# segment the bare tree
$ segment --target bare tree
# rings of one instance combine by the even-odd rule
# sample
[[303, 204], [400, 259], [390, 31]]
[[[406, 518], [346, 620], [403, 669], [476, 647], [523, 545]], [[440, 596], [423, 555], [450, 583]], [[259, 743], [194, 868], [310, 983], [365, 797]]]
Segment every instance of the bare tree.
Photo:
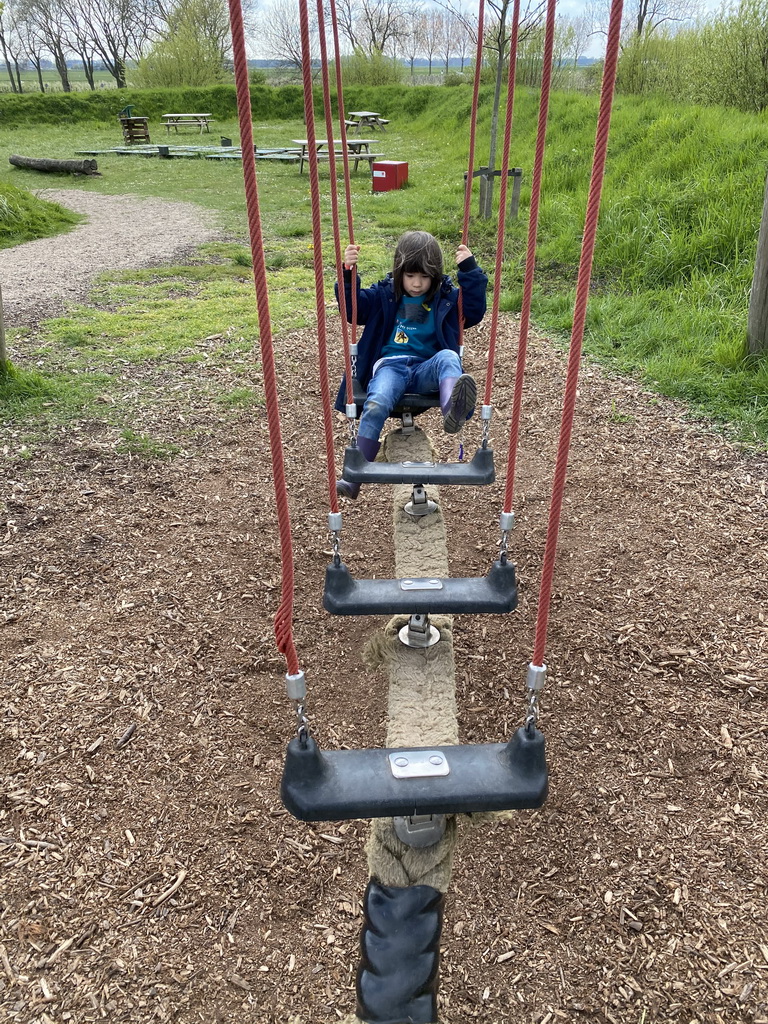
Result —
[[419, 27], [420, 23], [423, 18], [423, 8], [419, 7], [418, 9], [414, 9], [413, 17], [407, 29], [403, 34], [401, 41], [401, 49], [404, 59], [408, 61], [411, 77], [414, 78], [414, 67], [416, 58], [421, 54], [421, 35]]
[[[295, 0], [272, 0], [268, 7], [263, 8], [258, 19], [258, 32], [263, 51], [297, 69], [302, 68], [302, 51], [300, 29]], [[317, 16], [309, 7], [310, 23], [310, 43], [312, 52], [317, 52]]]
[[594, 33], [591, 18], [586, 14], [572, 16], [559, 16], [557, 21], [556, 36], [556, 46], [559, 40], [562, 56], [572, 61], [574, 67], [576, 67], [580, 58], [585, 54], [591, 37]]
[[[678, 24], [695, 19], [702, 11], [702, 0], [630, 0], [624, 5], [623, 14], [622, 37], [626, 42], [634, 37], [641, 37], [652, 33], [663, 24]], [[591, 0], [586, 11], [586, 16], [592, 23], [594, 32], [607, 36], [610, 11], [610, 0]]]
[[[484, 47], [489, 53], [496, 66], [495, 85], [492, 112], [488, 165], [490, 174], [495, 170], [500, 101], [509, 47], [510, 37], [508, 29], [508, 19], [513, 0], [486, 0], [491, 13], [484, 35]], [[526, 37], [537, 29], [541, 22], [546, 0], [528, 0], [521, 11], [518, 30], [518, 39], [523, 42]], [[438, 0], [439, 5], [457, 17], [470, 39], [477, 43], [477, 20], [475, 16], [467, 13], [453, 0]], [[488, 188], [489, 204], [493, 187]], [[493, 177], [489, 177], [489, 187], [493, 184]]]
[[36, 72], [40, 91], [44, 93], [46, 88], [42, 73], [42, 65], [47, 52], [47, 46], [43, 35], [37, 25], [33, 21], [29, 20], [24, 22], [19, 26], [19, 30], [25, 56]]
[[138, 58], [144, 45], [150, 36], [154, 11], [150, 10], [144, 0], [72, 0], [72, 17], [91, 28], [93, 48], [115, 81], [118, 88], [126, 88], [126, 65], [129, 60]]
[[455, 14], [446, 10], [441, 16], [440, 25], [441, 29], [439, 39], [441, 54], [444, 61], [445, 74], [449, 71], [451, 58], [457, 55], [459, 44], [459, 39], [463, 33], [463, 29]]
[[71, 92], [67, 61], [70, 51], [66, 28], [66, 22], [63, 7], [57, 0], [27, 0], [20, 9], [20, 18], [30, 26], [30, 31], [52, 56], [64, 92]]
[[94, 63], [94, 45], [93, 36], [89, 26], [77, 17], [74, 9], [65, 10], [66, 33], [71, 50], [78, 55], [82, 63], [85, 76], [91, 90], [95, 90]]
[[434, 57], [440, 52], [440, 43], [442, 31], [443, 13], [434, 8], [427, 8], [421, 23], [421, 44], [423, 55], [428, 59], [428, 73], [431, 78]]
[[20, 66], [22, 47], [15, 6], [8, 2], [0, 2], [0, 49], [9, 76], [12, 92], [19, 93], [23, 92], [20, 74]]
[[390, 49], [393, 40], [399, 40], [408, 30], [413, 17], [411, 5], [408, 0], [338, 0], [337, 5], [337, 15], [340, 32], [347, 38], [353, 48], [362, 50], [370, 54], [377, 52], [383, 53]]

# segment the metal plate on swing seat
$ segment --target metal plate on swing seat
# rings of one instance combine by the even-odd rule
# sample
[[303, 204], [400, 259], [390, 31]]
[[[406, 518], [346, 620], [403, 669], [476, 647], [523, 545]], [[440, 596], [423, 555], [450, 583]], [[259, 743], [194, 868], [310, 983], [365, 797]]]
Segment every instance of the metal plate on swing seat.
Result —
[[398, 779], [437, 777], [450, 774], [450, 767], [446, 756], [441, 750], [403, 750], [389, 754], [390, 768], [393, 776]]
[[441, 590], [443, 586], [442, 580], [433, 578], [408, 578], [400, 580], [400, 586], [402, 590], [407, 591], [430, 590]]
[[[288, 745], [281, 788], [283, 804], [296, 818], [306, 821], [325, 821], [508, 810], [540, 807], [547, 797], [548, 775], [543, 734], [538, 731], [519, 728], [507, 744], [468, 745], [404, 750], [382, 749], [321, 751], [311, 736], [304, 744], [296, 737]], [[448, 774], [420, 774], [398, 777], [393, 775], [391, 758], [393, 756], [420, 759], [441, 756], [450, 767]]]

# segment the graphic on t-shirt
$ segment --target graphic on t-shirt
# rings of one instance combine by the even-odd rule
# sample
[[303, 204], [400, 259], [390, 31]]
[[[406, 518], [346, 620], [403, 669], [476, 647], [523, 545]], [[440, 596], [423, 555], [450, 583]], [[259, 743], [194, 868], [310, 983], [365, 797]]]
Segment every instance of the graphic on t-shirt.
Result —
[[383, 346], [381, 357], [407, 357], [424, 360], [430, 358], [437, 349], [437, 344], [434, 309], [429, 303], [417, 297], [404, 297], [399, 304], [390, 340]]

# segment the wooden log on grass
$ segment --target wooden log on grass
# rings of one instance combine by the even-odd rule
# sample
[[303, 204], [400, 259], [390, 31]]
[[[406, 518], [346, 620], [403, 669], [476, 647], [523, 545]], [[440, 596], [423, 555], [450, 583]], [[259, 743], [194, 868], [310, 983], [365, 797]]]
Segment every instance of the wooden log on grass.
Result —
[[75, 160], [62, 160], [50, 158], [35, 158], [16, 155], [10, 155], [9, 162], [14, 166], [46, 172], [59, 173], [67, 173], [91, 175], [97, 174], [97, 161], [93, 159]]

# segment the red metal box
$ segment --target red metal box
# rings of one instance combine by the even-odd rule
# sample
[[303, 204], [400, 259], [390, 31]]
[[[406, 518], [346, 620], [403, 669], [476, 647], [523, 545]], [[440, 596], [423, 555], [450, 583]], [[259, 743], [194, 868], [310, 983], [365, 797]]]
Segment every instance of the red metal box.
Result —
[[408, 180], [408, 163], [397, 161], [373, 161], [372, 166], [372, 187], [374, 192], [383, 192], [401, 188]]

